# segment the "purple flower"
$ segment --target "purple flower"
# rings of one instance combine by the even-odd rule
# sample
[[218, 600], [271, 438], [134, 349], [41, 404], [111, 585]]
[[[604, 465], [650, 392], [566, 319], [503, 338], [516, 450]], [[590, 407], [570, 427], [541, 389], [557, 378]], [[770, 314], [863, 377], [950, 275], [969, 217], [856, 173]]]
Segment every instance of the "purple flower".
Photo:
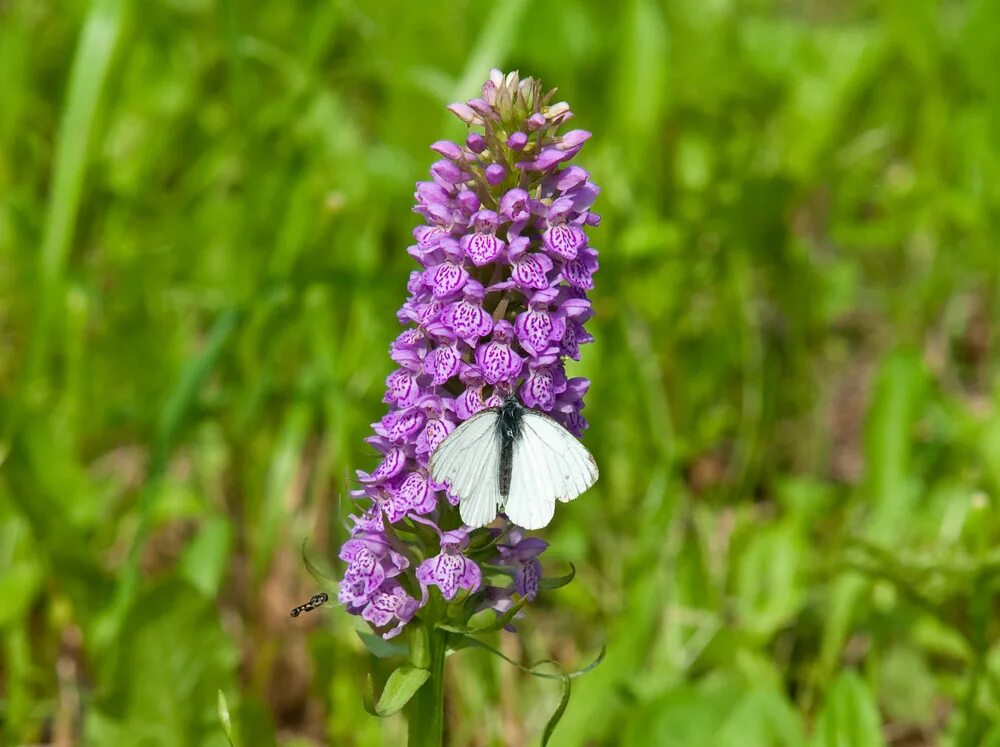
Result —
[[474, 233], [463, 236], [460, 243], [461, 248], [476, 267], [480, 267], [489, 264], [494, 261], [505, 246], [505, 242], [495, 237], [495, 233], [499, 224], [499, 216], [491, 210], [483, 210], [476, 213], [472, 219], [472, 226]]
[[[507, 612], [518, 598], [532, 599], [538, 594], [545, 541], [527, 536], [501, 516], [493, 528], [442, 530], [459, 525], [457, 497], [428, 477], [429, 456], [457, 425], [485, 408], [498, 406], [506, 392], [516, 392], [526, 406], [544, 411], [578, 436], [588, 425], [582, 413], [588, 380], [565, 375], [564, 359], [580, 359], [580, 346], [593, 340], [584, 327], [594, 311], [585, 293], [593, 288], [599, 258], [584, 230], [601, 220], [591, 209], [599, 193], [585, 169], [571, 163], [591, 136], [585, 130], [558, 131], [573, 115], [566, 102], [547, 104], [540, 81], [494, 70], [477, 98], [447, 107], [471, 128], [463, 142], [439, 140], [430, 147], [436, 155], [428, 179], [416, 184], [414, 212], [422, 218], [407, 253], [420, 265], [406, 280], [407, 298], [396, 314], [404, 329], [389, 347], [394, 367], [385, 380], [386, 411], [367, 440], [379, 456], [371, 472], [358, 471], [359, 488], [351, 493], [361, 503], [339, 557], [346, 565], [338, 596], [350, 613], [360, 615], [387, 638], [396, 635], [425, 608], [430, 587], [437, 587], [449, 603], [464, 589], [474, 600], [447, 613], [453, 622], [477, 608]], [[479, 564], [489, 562], [511, 578], [507, 587], [486, 584]]]
[[491, 164], [483, 171], [487, 182], [491, 185], [496, 186], [503, 182], [507, 172], [506, 168], [501, 164]]
[[579, 250], [586, 242], [586, 237], [580, 227], [561, 224], [552, 226], [544, 232], [543, 237], [545, 247], [559, 258], [570, 261], [575, 259]]
[[409, 566], [409, 561], [399, 553], [392, 550], [383, 535], [368, 530], [362, 530], [343, 545], [339, 554], [340, 559], [348, 563], [347, 569], [338, 594], [339, 600], [344, 603], [355, 604], [362, 604], [370, 598], [387, 578], [392, 578]]
[[481, 153], [487, 148], [487, 142], [480, 134], [473, 132], [475, 133], [470, 133], [466, 140], [467, 147], [475, 153]]
[[394, 501], [397, 507], [406, 514], [410, 512], [420, 515], [428, 514], [436, 508], [436, 492], [432, 490], [428, 476], [420, 471], [415, 471], [408, 474], [396, 490], [394, 496]]
[[514, 589], [518, 594], [531, 600], [535, 598], [539, 590], [539, 583], [542, 573], [541, 565], [538, 558], [544, 550], [548, 547], [548, 543], [538, 537], [525, 537], [522, 530], [515, 528], [508, 533], [505, 543], [497, 546], [500, 557], [499, 563], [508, 567], [513, 571]]
[[471, 346], [490, 333], [493, 328], [493, 319], [482, 306], [480, 300], [467, 297], [462, 300], [452, 303], [443, 310], [440, 319], [445, 328], [447, 333]]
[[362, 608], [360, 613], [363, 618], [377, 628], [388, 626], [393, 620], [397, 620], [397, 625], [384, 633], [384, 638], [389, 639], [399, 634], [403, 628], [414, 616], [421, 605], [417, 600], [409, 596], [398, 582], [390, 580], [383, 584], [368, 600]]
[[507, 146], [515, 151], [522, 151], [528, 141], [528, 136], [526, 133], [518, 131], [511, 134], [506, 141]]
[[425, 586], [438, 586], [446, 600], [452, 600], [460, 588], [475, 592], [482, 584], [482, 575], [478, 565], [463, 555], [463, 550], [469, 544], [466, 529], [443, 533], [441, 540], [441, 553], [426, 560], [417, 568], [416, 575], [418, 581]]

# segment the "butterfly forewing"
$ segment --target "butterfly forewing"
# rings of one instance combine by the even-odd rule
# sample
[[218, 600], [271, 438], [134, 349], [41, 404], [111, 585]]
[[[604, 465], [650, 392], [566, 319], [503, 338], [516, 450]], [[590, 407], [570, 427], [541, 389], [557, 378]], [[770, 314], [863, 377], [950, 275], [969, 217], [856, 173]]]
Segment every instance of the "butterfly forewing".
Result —
[[540, 455], [533, 445], [533, 441], [523, 437], [514, 445], [512, 477], [509, 494], [504, 510], [513, 523], [526, 529], [537, 529], [545, 526], [551, 521], [555, 506], [555, 498], [549, 488], [555, 480], [551, 470], [548, 455]]
[[435, 481], [450, 485], [451, 493], [460, 497], [459, 511], [463, 521], [470, 527], [484, 526], [495, 518], [500, 500], [498, 477], [500, 450], [496, 407], [479, 412], [461, 424], [440, 445], [433, 454], [430, 461], [430, 474]]
[[542, 528], [551, 521], [556, 501], [569, 502], [594, 485], [598, 477], [598, 469], [592, 456], [580, 442], [556, 421], [538, 412], [527, 410], [523, 414], [521, 436], [514, 446], [511, 487], [504, 511], [514, 524], [529, 530]]

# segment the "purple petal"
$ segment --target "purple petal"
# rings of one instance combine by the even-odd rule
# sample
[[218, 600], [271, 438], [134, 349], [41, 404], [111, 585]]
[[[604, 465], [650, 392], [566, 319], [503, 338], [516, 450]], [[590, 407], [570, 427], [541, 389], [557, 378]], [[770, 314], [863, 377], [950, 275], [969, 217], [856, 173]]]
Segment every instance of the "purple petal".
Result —
[[506, 169], [501, 164], [491, 164], [485, 169], [484, 174], [487, 182], [491, 185], [496, 186], [503, 182], [503, 181], [506, 176]]
[[584, 290], [592, 289], [594, 285], [592, 274], [586, 266], [585, 262], [580, 256], [579, 258], [566, 262], [562, 268], [561, 275], [574, 287]]
[[453, 424], [446, 420], [442, 419], [430, 419], [419, 436], [416, 443], [416, 450], [417, 454], [432, 454], [437, 447], [448, 435], [454, 428]]
[[418, 432], [423, 425], [425, 418], [424, 413], [417, 409], [411, 409], [406, 411], [392, 414], [389, 416], [391, 421], [386, 430], [386, 437], [395, 442], [405, 442]]
[[476, 193], [469, 190], [463, 190], [457, 197], [458, 204], [465, 212], [471, 215], [480, 209], [481, 204], [478, 196]]
[[486, 149], [487, 143], [484, 137], [478, 133], [470, 133], [466, 139], [466, 144], [469, 149], [476, 153], [481, 153]]
[[531, 252], [512, 264], [512, 276], [518, 286], [527, 289], [542, 289], [548, 287], [547, 273], [552, 270], [552, 262], [546, 255]]
[[536, 597], [539, 590], [539, 579], [541, 571], [541, 567], [537, 560], [532, 560], [520, 567], [515, 575], [514, 580], [515, 589], [519, 595], [525, 597], [529, 600], [533, 600]]
[[527, 191], [519, 188], [515, 188], [508, 191], [501, 197], [499, 205], [500, 212], [508, 219], [516, 221], [526, 219], [530, 214], [528, 208], [530, 197]]
[[432, 375], [432, 385], [437, 386], [443, 385], [453, 376], [457, 374], [460, 366], [461, 359], [457, 349], [452, 346], [438, 348], [433, 355], [433, 360], [429, 371]]
[[509, 345], [494, 341], [478, 348], [476, 352], [476, 361], [485, 381], [490, 384], [495, 384], [515, 378], [521, 371], [524, 361], [522, 357], [512, 350]]
[[459, 103], [454, 103], [447, 106], [447, 109], [457, 116], [460, 119], [467, 124], [482, 124], [482, 119], [472, 108], [465, 104]]
[[394, 448], [386, 454], [383, 460], [369, 478], [368, 482], [381, 482], [390, 479], [400, 473], [404, 466], [406, 461], [405, 453], [402, 449]]
[[593, 134], [580, 128], [576, 130], [572, 130], [564, 134], [559, 140], [557, 147], [563, 150], [572, 150], [579, 149]]
[[536, 130], [546, 124], [545, 116], [538, 112], [535, 113], [526, 120], [526, 125], [529, 130]]
[[461, 420], [465, 420], [483, 409], [482, 391], [482, 387], [470, 387], [463, 392], [456, 400], [456, 414]]
[[493, 326], [493, 320], [480, 305], [464, 300], [451, 304], [443, 310], [441, 319], [454, 333], [460, 339], [474, 343], [478, 339], [490, 333]]
[[468, 106], [485, 119], [494, 120], [499, 118], [495, 110], [484, 100], [480, 98], [475, 98], [468, 101]]
[[576, 258], [578, 251], [586, 242], [586, 237], [580, 227], [563, 224], [550, 227], [544, 232], [543, 237], [544, 244], [550, 251], [567, 260], [572, 260]]
[[462, 158], [462, 152], [460, 147], [453, 142], [445, 140], [441, 140], [431, 144], [431, 149], [445, 157], [454, 160], [458, 160]]
[[519, 151], [523, 149], [527, 143], [528, 139], [528, 134], [518, 131], [511, 134], [506, 141], [507, 144], [512, 150]]
[[435, 506], [434, 496], [425, 477], [417, 471], [409, 474], [397, 491], [396, 498], [399, 506], [404, 509], [422, 515], [430, 512]]
[[438, 298], [444, 298], [460, 290], [468, 279], [468, 272], [461, 266], [451, 262], [445, 262], [430, 270], [430, 283], [434, 296]]
[[515, 329], [518, 340], [523, 348], [532, 355], [537, 355], [546, 349], [553, 334], [553, 319], [547, 311], [530, 309], [518, 315], [515, 325]]
[[440, 160], [431, 165], [431, 173], [445, 182], [449, 184], [456, 184], [467, 179], [468, 175], [452, 162], [448, 160]]
[[561, 162], [567, 160], [572, 157], [572, 153], [554, 148], [545, 148], [538, 155], [533, 164], [533, 170], [546, 171]]
[[522, 402], [529, 407], [547, 411], [551, 410], [555, 403], [555, 396], [552, 373], [548, 368], [533, 369], [520, 391]]
[[471, 592], [475, 592], [480, 586], [482, 582], [482, 575], [481, 570], [475, 562], [467, 558], [463, 558], [465, 562], [465, 566], [462, 574], [458, 582], [461, 587], [467, 589]]
[[479, 233], [463, 236], [461, 242], [463, 249], [475, 266], [482, 266], [494, 261], [506, 243], [491, 234]]
[[401, 368], [390, 374], [386, 381], [387, 390], [383, 401], [396, 403], [398, 407], [407, 407], [413, 404], [419, 395], [420, 391], [416, 381], [416, 376], [406, 369]]
[[542, 554], [548, 547], [549, 543], [541, 538], [535, 537], [528, 537], [523, 539], [513, 547], [514, 555], [519, 562], [525, 562]]

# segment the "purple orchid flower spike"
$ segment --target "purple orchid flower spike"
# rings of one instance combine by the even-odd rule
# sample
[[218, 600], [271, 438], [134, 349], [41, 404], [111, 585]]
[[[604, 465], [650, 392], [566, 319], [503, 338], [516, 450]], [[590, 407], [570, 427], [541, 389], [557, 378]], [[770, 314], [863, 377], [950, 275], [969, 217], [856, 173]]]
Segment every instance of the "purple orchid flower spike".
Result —
[[565, 359], [579, 360], [580, 346], [593, 340], [584, 328], [593, 311], [587, 296], [598, 268], [597, 251], [590, 246], [586, 230], [600, 221], [591, 208], [599, 192], [584, 169], [572, 162], [591, 137], [585, 130], [558, 131], [573, 115], [566, 102], [551, 103], [537, 80], [493, 70], [479, 97], [447, 107], [470, 129], [462, 142], [433, 142], [429, 178], [416, 184], [414, 211], [422, 219], [407, 250], [418, 265], [405, 282], [408, 296], [396, 316], [405, 328], [390, 346], [391, 365], [383, 399], [388, 409], [367, 440], [379, 455], [368, 472], [358, 472], [358, 510], [339, 556], [346, 566], [338, 597], [349, 613], [358, 615], [387, 639], [426, 622], [430, 628], [446, 615], [449, 623], [461, 625], [475, 609], [493, 608], [500, 615], [538, 596], [543, 571], [540, 559], [548, 544], [499, 517], [492, 526], [473, 530], [461, 525], [456, 497], [429, 476], [428, 464], [436, 448], [457, 426], [486, 407], [497, 406], [505, 394], [516, 393], [525, 406], [544, 411], [577, 436], [588, 426], [581, 412], [589, 381], [566, 375]]

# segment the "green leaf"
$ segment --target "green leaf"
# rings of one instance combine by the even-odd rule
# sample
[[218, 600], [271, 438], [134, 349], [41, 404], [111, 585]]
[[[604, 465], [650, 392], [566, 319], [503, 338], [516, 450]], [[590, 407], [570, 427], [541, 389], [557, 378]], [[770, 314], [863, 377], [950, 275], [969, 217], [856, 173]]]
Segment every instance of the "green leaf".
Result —
[[313, 413], [311, 404], [307, 402], [297, 402], [287, 411], [282, 429], [272, 454], [263, 498], [258, 507], [259, 513], [256, 517], [258, 523], [253, 550], [254, 568], [257, 573], [263, 575], [271, 563], [280, 535], [282, 514], [286, 511], [286, 496], [301, 465], [302, 455], [312, 425]]
[[227, 699], [223, 690], [219, 689], [217, 706], [219, 721], [222, 726], [224, 732], [231, 747], [235, 747], [233, 735], [233, 731], [230, 714]]
[[180, 563], [180, 572], [193, 586], [201, 591], [206, 597], [215, 598], [218, 592], [230, 558], [232, 531], [230, 522], [219, 516], [207, 519], [198, 535], [185, 550]]
[[105, 86], [110, 76], [118, 43], [127, 19], [130, 3], [120, 0], [101, 0], [92, 3], [78, 41], [72, 65], [67, 96], [60, 121], [43, 238], [38, 256], [40, 276], [42, 283], [38, 304], [34, 344], [31, 349], [29, 379], [44, 364], [50, 337], [50, 327], [58, 302], [58, 291], [75, 232], [93, 130]]
[[761, 529], [751, 538], [737, 566], [737, 588], [736, 605], [742, 624], [759, 635], [771, 635], [797, 613], [803, 597], [799, 575], [804, 551], [804, 539], [797, 525], [791, 522], [785, 522], [779, 525]]
[[543, 577], [539, 582], [539, 588], [543, 590], [555, 590], [567, 585], [575, 578], [576, 572], [576, 566], [570, 561], [570, 571], [562, 576], [550, 577]]
[[848, 671], [839, 675], [829, 691], [817, 721], [812, 747], [883, 747], [885, 743], [881, 730], [878, 710], [873, 694], [863, 679], [856, 672]]
[[98, 676], [106, 686], [93, 707], [104, 718], [86, 723], [84, 742], [96, 744], [205, 744], [222, 743], [218, 694], [220, 689], [233, 691], [238, 655], [233, 643], [222, 630], [215, 601], [209, 600], [188, 584], [177, 580], [170, 580], [139, 596], [126, 618], [114, 646], [101, 655]]
[[363, 691], [363, 697], [366, 710], [372, 715], [379, 717], [386, 717], [394, 714], [403, 708], [429, 678], [431, 673], [427, 670], [409, 666], [404, 666], [397, 669], [391, 673], [377, 703], [374, 697], [374, 687], [371, 675], [367, 675]]
[[430, 641], [428, 635], [428, 626], [421, 624], [410, 626], [409, 635], [409, 654], [411, 663], [417, 667], [427, 669], [431, 663]]
[[357, 634], [367, 650], [373, 655], [379, 658], [389, 658], [397, 656], [404, 656], [408, 653], [406, 646], [396, 641], [391, 641], [383, 639], [382, 637], [363, 630], [356, 630]]
[[39, 590], [42, 579], [42, 572], [37, 563], [32, 560], [23, 560], [0, 573], [0, 599], [4, 600], [0, 608], [0, 630], [25, 614]]
[[802, 721], [783, 693], [773, 689], [749, 689], [744, 677], [720, 672], [706, 676], [696, 684], [680, 684], [643, 704], [634, 707], [628, 726], [619, 742], [626, 747], [638, 747], [655, 743], [658, 747], [742, 747], [751, 745], [765, 747], [804, 747], [806, 741]]
[[742, 747], [746, 745], [766, 745], [770, 747], [804, 747], [806, 743], [805, 730], [801, 718], [783, 693], [769, 690], [749, 692], [741, 699], [732, 713], [719, 730], [716, 743], [717, 747]]
[[544, 729], [541, 743], [542, 747], [546, 747], [556, 727], [563, 716], [568, 706], [571, 694], [571, 679], [564, 673], [560, 669], [562, 686], [562, 692], [559, 704], [548, 721]]
[[498, 631], [502, 629], [511, 621], [527, 602], [526, 598], [522, 597], [515, 602], [512, 607], [501, 615], [495, 617], [491, 622], [480, 627], [464, 626], [445, 624], [439, 624], [435, 627], [449, 632], [462, 634], [475, 633], [479, 634]]
[[654, 744], [658, 747], [717, 747], [718, 732], [734, 711], [737, 703], [745, 691], [745, 686], [731, 676], [711, 676], [696, 684], [683, 684], [670, 689], [635, 710], [620, 740], [623, 747], [638, 747]]

